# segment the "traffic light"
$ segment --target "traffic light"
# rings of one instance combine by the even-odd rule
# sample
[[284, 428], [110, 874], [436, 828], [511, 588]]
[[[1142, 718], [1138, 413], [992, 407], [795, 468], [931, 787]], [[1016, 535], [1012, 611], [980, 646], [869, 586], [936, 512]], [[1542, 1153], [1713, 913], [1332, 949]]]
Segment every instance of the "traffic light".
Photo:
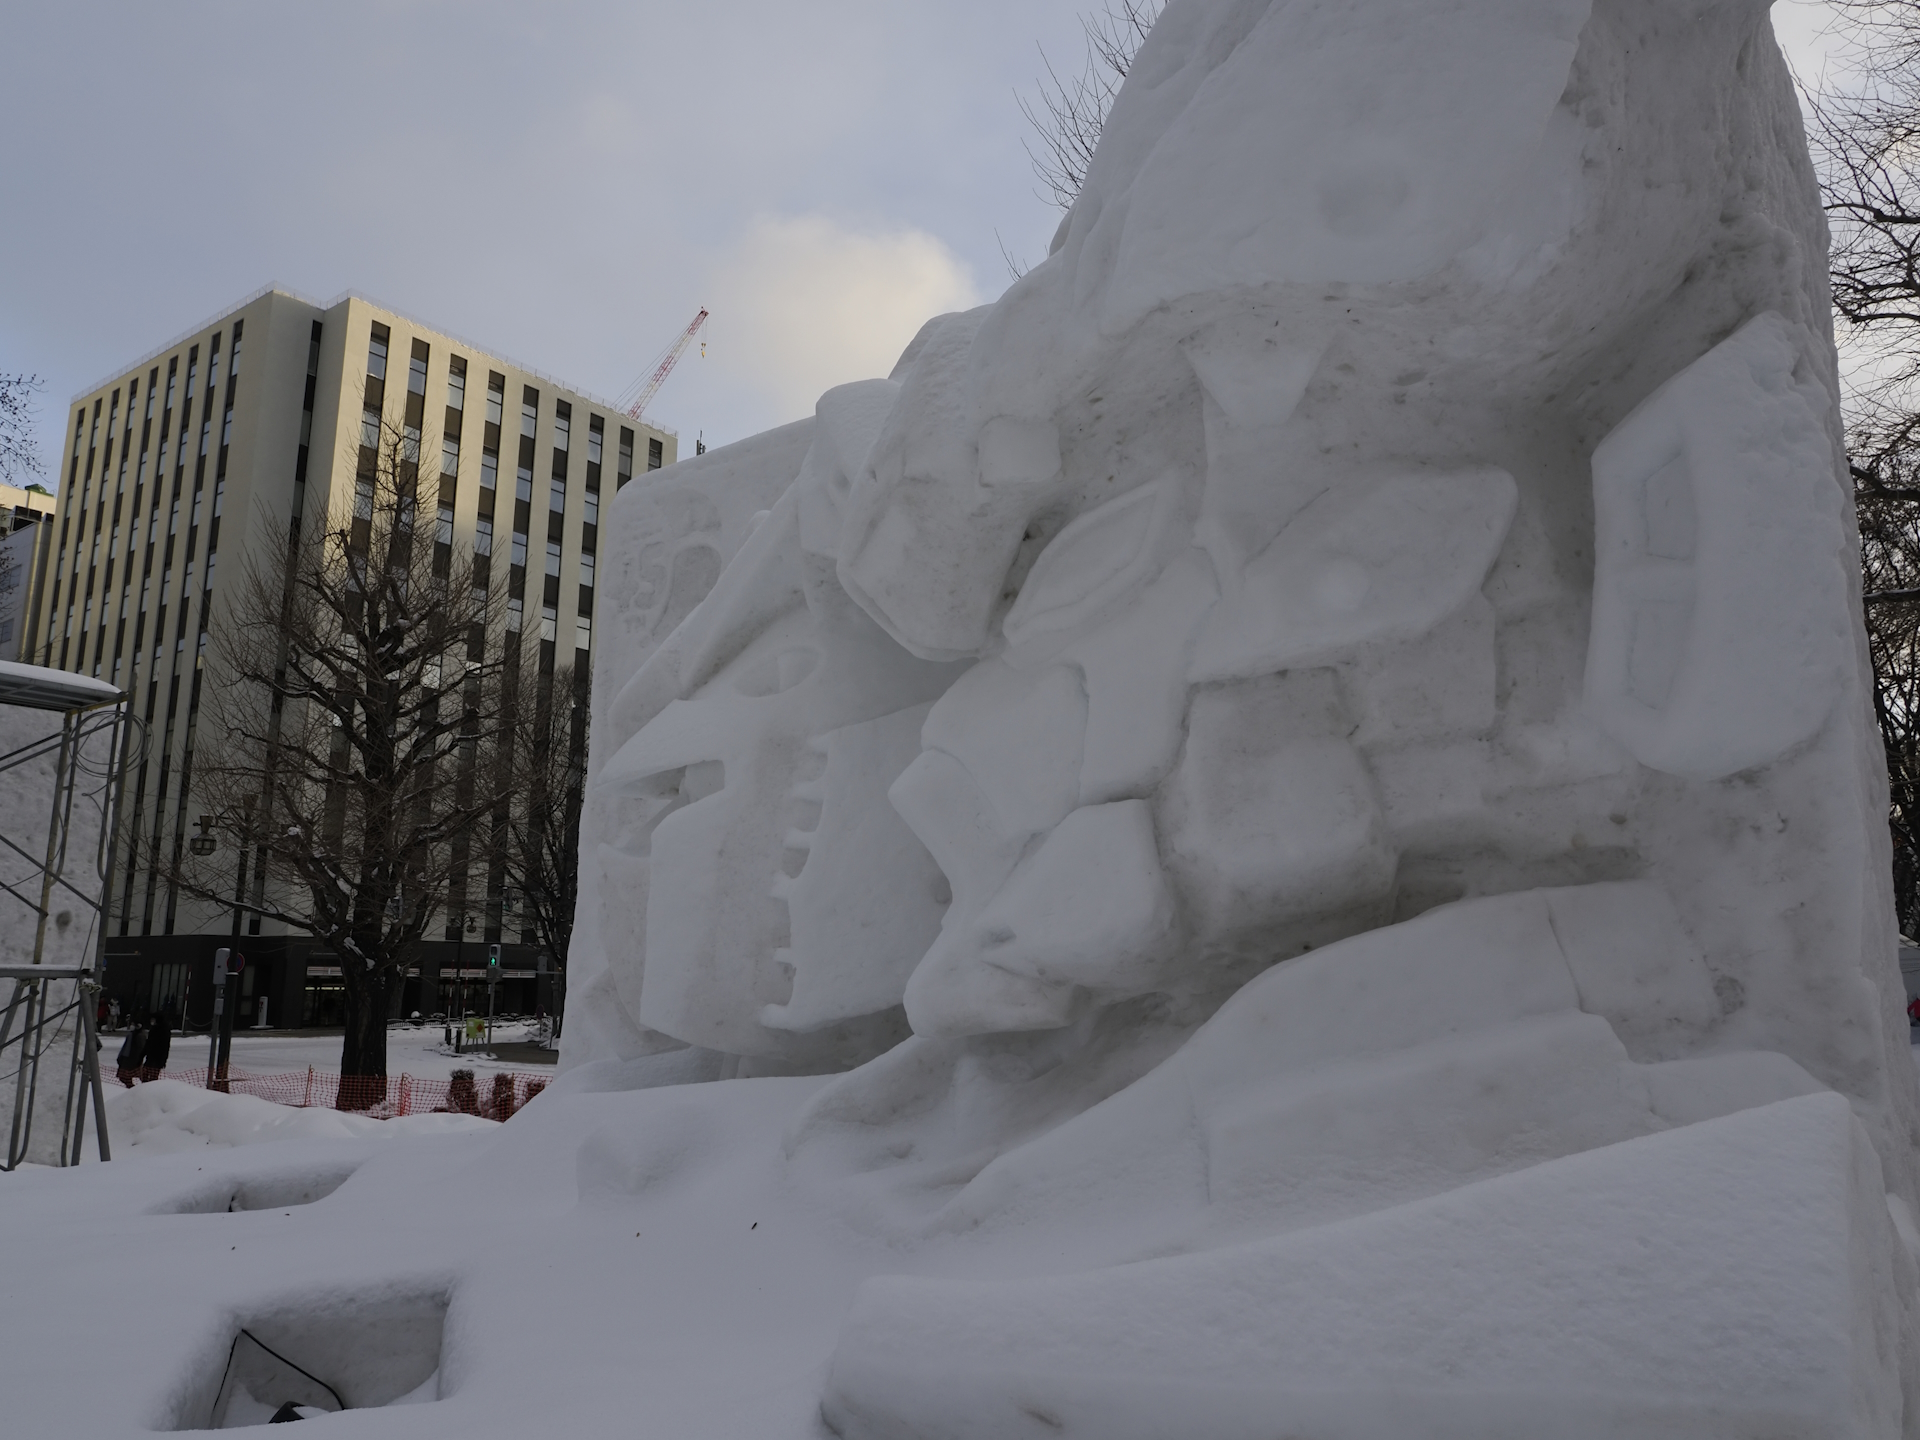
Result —
[[487, 980], [490, 985], [496, 982], [499, 974], [500, 956], [500, 944], [493, 944], [489, 946]]

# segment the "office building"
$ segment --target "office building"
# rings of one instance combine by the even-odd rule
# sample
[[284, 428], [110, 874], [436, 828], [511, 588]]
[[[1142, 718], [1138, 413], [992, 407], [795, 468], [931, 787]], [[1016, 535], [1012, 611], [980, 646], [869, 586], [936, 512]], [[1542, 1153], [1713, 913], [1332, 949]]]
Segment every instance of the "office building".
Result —
[[[438, 466], [438, 539], [473, 552], [509, 594], [503, 625], [537, 626], [547, 654], [590, 674], [598, 511], [604, 493], [677, 458], [674, 433], [634, 422], [611, 404], [351, 293], [325, 306], [270, 286], [75, 398], [65, 427], [49, 555], [38, 562], [24, 659], [105, 679], [129, 693], [145, 739], [134, 747], [120, 818], [106, 946], [108, 989], [128, 1005], [182, 1004], [190, 1021], [205, 1010], [213, 949], [238, 943], [249, 959], [242, 977], [243, 1023], [329, 1024], [339, 1017], [338, 960], [305, 935], [177, 893], [151, 858], [174, 854], [196, 834], [192, 759], [209, 636], [218, 633], [255, 547], [284, 546], [291, 528], [351, 508], [364, 437], [389, 424], [418, 439], [423, 483]], [[537, 940], [496, 862], [476, 855], [467, 895], [456, 898], [399, 1002], [428, 1014], [455, 1005], [456, 986], [479, 978], [489, 943], [503, 944], [504, 1008], [533, 1008]]]
[[41, 523], [51, 518], [55, 503], [53, 494], [38, 485], [23, 487], [0, 483], [0, 661], [26, 661], [25, 640], [30, 617], [34, 579], [43, 556], [49, 551], [50, 529]]

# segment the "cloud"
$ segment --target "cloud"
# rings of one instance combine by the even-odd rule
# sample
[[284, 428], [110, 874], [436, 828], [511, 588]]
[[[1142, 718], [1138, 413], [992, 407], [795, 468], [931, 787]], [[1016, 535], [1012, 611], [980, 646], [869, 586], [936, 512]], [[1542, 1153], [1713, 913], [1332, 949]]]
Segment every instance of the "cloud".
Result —
[[980, 297], [969, 268], [937, 237], [914, 228], [864, 233], [818, 215], [756, 217], [714, 271], [712, 349], [723, 367], [764, 392], [783, 420], [809, 414], [822, 391], [849, 381], [886, 375], [920, 326], [933, 315], [978, 305]]

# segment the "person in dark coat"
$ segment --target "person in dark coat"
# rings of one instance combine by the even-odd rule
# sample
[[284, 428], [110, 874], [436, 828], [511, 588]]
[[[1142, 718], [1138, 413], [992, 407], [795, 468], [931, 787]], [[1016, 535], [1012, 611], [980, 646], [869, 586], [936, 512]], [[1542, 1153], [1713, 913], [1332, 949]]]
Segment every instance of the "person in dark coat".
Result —
[[145, 1016], [141, 1015], [132, 1019], [126, 1036], [116, 1058], [116, 1074], [119, 1081], [127, 1088], [131, 1088], [143, 1067], [148, 1034]]
[[148, 1033], [144, 1051], [142, 1074], [143, 1081], [151, 1081], [159, 1078], [169, 1059], [173, 1024], [172, 1009], [170, 1005], [164, 1008], [155, 1019]]

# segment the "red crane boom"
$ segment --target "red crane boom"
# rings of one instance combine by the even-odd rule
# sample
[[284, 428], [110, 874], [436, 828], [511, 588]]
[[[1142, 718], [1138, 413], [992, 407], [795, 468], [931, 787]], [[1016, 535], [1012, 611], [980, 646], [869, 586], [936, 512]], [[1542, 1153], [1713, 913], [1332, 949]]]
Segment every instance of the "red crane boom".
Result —
[[650, 404], [671, 373], [685, 349], [708, 318], [710, 312], [703, 306], [694, 318], [657, 359], [652, 369], [645, 377], [636, 381], [620, 399], [625, 403], [632, 396], [630, 403], [626, 403], [625, 412], [631, 419], [640, 420], [646, 407]]

